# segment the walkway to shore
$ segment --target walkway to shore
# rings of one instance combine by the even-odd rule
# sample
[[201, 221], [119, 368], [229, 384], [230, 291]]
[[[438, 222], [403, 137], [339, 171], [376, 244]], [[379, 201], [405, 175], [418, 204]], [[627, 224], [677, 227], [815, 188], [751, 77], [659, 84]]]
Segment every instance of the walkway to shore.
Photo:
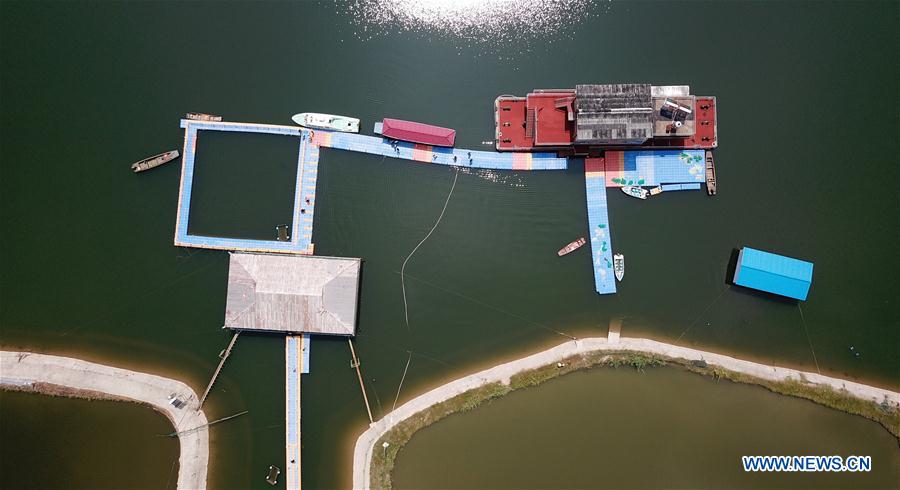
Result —
[[[65, 387], [89, 397], [107, 397], [115, 399], [123, 399], [148, 404], [168, 418], [178, 432], [201, 427], [179, 436], [180, 455], [177, 488], [189, 490], [206, 488], [209, 446], [208, 439], [207, 419], [199, 407], [198, 397], [190, 387], [179, 381], [154, 375], [121, 369], [71, 358], [23, 352], [0, 351], [0, 386], [8, 386], [14, 389], [41, 389], [38, 383]], [[173, 393], [187, 404], [179, 409], [167, 402]]]
[[829, 386], [836, 390], [845, 390], [858, 398], [880, 402], [886, 398], [893, 404], [900, 403], [900, 394], [891, 391], [854, 382], [793, 369], [766, 365], [717, 354], [640, 338], [622, 338], [609, 343], [605, 337], [570, 341], [539, 353], [494, 367], [456, 380], [434, 389], [409, 401], [370, 426], [357, 440], [354, 451], [353, 466], [353, 489], [370, 489], [371, 459], [374, 446], [380, 438], [397, 424], [421, 411], [472, 389], [495, 382], [509, 383], [512, 376], [518, 373], [554, 364], [570, 356], [598, 351], [626, 351], [646, 353], [671, 358], [681, 358], [691, 360], [704, 359], [708, 364], [764, 379], [777, 381], [805, 379], [809, 383]]

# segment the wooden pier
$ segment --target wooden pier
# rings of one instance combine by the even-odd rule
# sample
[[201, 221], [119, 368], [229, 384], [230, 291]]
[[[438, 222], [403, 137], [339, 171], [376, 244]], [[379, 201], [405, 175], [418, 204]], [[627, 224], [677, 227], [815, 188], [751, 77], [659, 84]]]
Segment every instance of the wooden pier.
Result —
[[201, 408], [211, 389], [218, 377], [224, 364], [231, 352], [241, 330], [237, 330], [226, 348], [220, 355], [221, 359], [209, 383], [200, 400], [198, 409]]
[[352, 343], [352, 339], [348, 337], [348, 341], [350, 348], [352, 358], [351, 365], [356, 371], [358, 378], [363, 397], [370, 423], [374, 423], [372, 414], [368, 400], [360, 368], [360, 362], [355, 353], [355, 350]]

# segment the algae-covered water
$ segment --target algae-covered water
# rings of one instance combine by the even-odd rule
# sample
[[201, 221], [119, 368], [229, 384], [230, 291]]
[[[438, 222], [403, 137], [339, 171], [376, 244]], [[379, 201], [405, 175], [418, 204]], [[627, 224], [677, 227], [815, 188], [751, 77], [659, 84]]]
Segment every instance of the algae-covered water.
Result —
[[[360, 117], [367, 132], [376, 119], [393, 116], [457, 128], [459, 147], [481, 148], [493, 135], [492, 99], [499, 94], [596, 82], [690, 83], [693, 93], [718, 96], [720, 148], [716, 152], [719, 196], [675, 192], [645, 204], [611, 192], [609, 202], [613, 247], [629, 256], [627, 278], [613, 297], [594, 294], [588, 253], [556, 258], [557, 248], [586, 233], [583, 166], [576, 160], [567, 172], [462, 172], [441, 224], [406, 266], [409, 327], [405, 324], [399, 272], [404, 259], [434, 224], [453, 179], [453, 170], [331, 150], [321, 152], [314, 235], [317, 254], [364, 258], [356, 344], [376, 418], [391, 408], [409, 358], [399, 402], [458, 375], [577, 336], [605, 335], [609, 318], [624, 318], [623, 332], [815, 371], [898, 388], [900, 371], [897, 304], [897, 199], [889, 187], [898, 180], [896, 98], [899, 65], [885, 54], [898, 35], [897, 13], [890, 3], [577, 3], [527, 1], [512, 15], [499, 6], [447, 10], [432, 2], [358, 2], [350, 3], [64, 3], [2, 2], [0, 9], [0, 345], [70, 355], [176, 377], [202, 392], [229, 337], [222, 330], [227, 269], [225, 253], [172, 247], [180, 166], [178, 162], [136, 176], [128, 170], [132, 161], [183, 145], [178, 120], [187, 110], [222, 114], [229, 120], [288, 124], [294, 112], [317, 111]], [[206, 406], [210, 420], [244, 410], [250, 413], [212, 429], [211, 487], [263, 487], [267, 467], [284, 461], [283, 340], [276, 335], [242, 335]], [[235, 236], [261, 236], [289, 219], [295, 161], [289, 144], [241, 135], [214, 135], [199, 144], [192, 229]], [[311, 373], [303, 378], [303, 485], [310, 488], [348, 487], [351, 443], [368, 423], [345, 340], [314, 339]], [[732, 249], [746, 245], [813, 261], [816, 267], [810, 300], [799, 307], [729, 288], [724, 275]], [[37, 464], [48, 452], [44, 444], [17, 440], [17, 465]]]

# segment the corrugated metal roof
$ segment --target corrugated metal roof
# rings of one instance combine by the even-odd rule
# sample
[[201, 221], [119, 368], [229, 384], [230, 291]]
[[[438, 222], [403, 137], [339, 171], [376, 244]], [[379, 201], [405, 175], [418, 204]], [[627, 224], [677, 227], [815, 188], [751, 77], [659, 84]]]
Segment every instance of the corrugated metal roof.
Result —
[[355, 330], [360, 264], [360, 259], [285, 255], [232, 253], [230, 257], [227, 298], [224, 327], [233, 329], [345, 335], [353, 335]]
[[647, 84], [581, 84], [576, 86], [575, 104], [576, 120], [575, 143], [611, 143], [616, 142], [638, 144], [653, 136], [653, 111], [651, 97], [651, 86]]
[[814, 264], [809, 262], [762, 251], [745, 246], [740, 252], [733, 282], [738, 285], [769, 292], [805, 301], [811, 284]]

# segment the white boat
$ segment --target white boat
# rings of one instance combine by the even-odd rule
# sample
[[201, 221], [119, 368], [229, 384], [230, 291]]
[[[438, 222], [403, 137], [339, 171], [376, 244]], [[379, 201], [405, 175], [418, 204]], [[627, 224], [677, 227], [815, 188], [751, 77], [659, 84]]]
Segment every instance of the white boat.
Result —
[[624, 186], [620, 188], [624, 193], [632, 197], [640, 199], [647, 199], [649, 192], [641, 187], [637, 186]]
[[625, 268], [624, 254], [614, 254], [613, 259], [613, 265], [615, 276], [618, 281], [622, 281], [624, 276]]
[[300, 113], [293, 116], [292, 120], [297, 124], [304, 127], [316, 129], [321, 129], [344, 132], [358, 133], [360, 121], [359, 119], [344, 116], [316, 113]]

